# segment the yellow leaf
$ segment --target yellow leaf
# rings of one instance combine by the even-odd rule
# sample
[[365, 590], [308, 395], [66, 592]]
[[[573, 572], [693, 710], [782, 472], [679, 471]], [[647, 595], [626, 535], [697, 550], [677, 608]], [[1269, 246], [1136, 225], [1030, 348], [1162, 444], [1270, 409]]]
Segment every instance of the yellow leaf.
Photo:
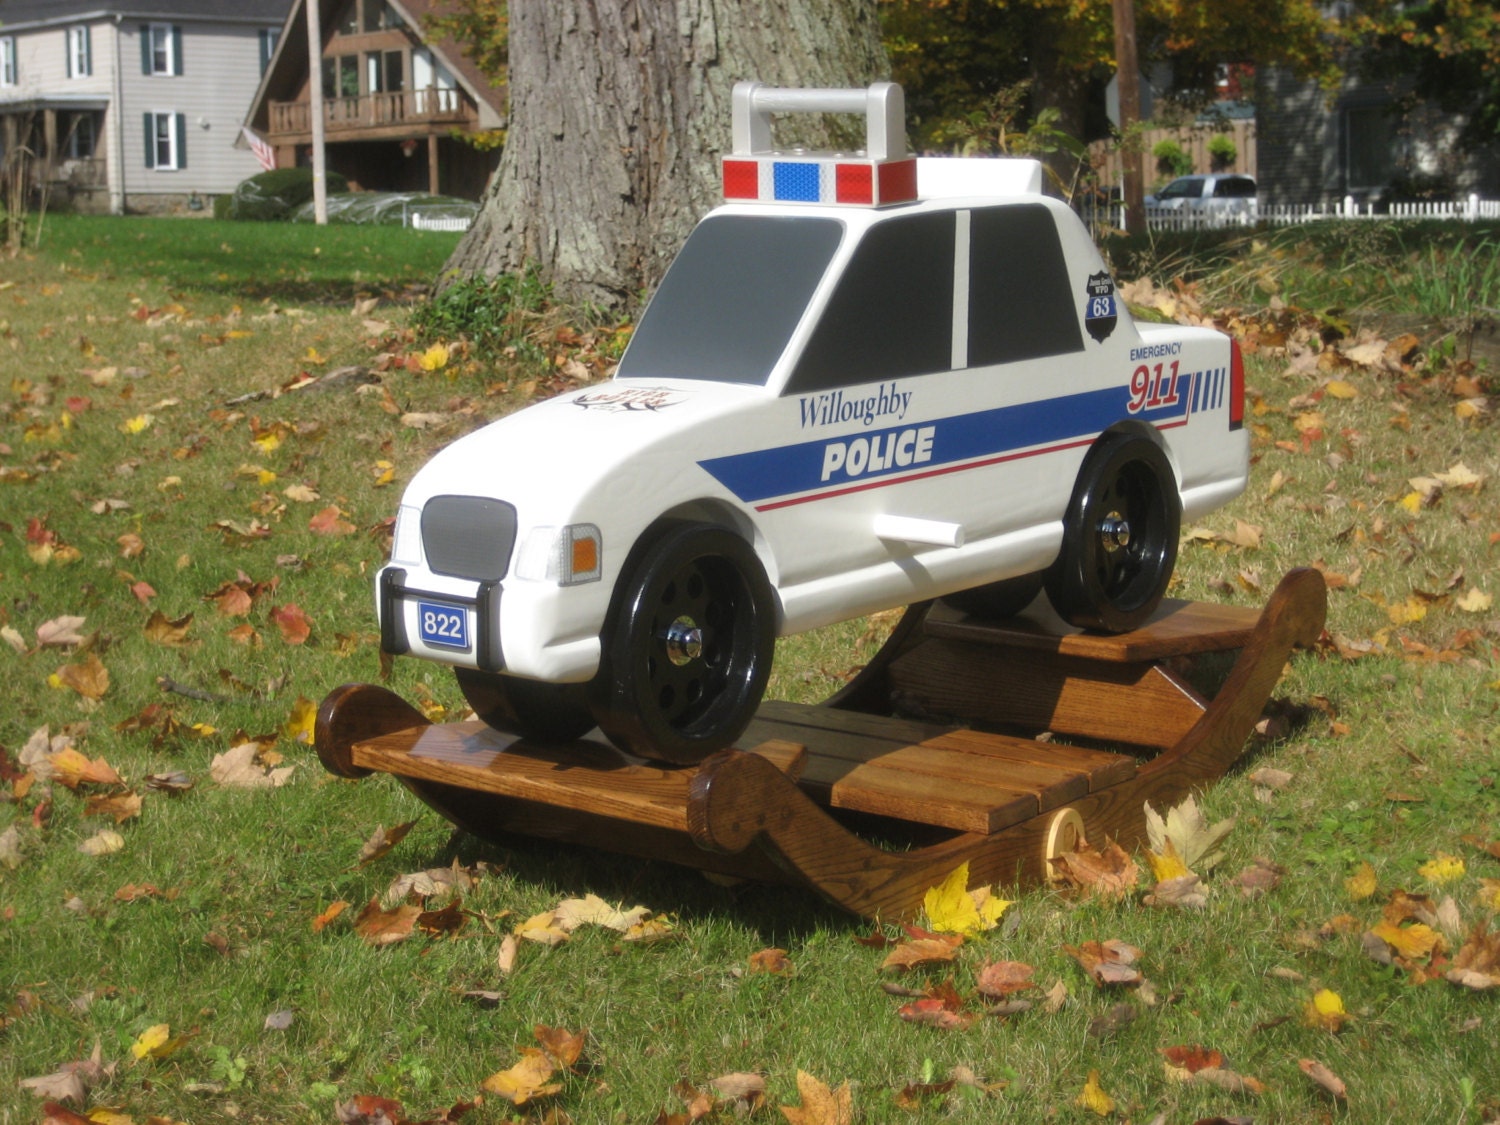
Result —
[[1392, 623], [1398, 625], [1409, 624], [1423, 620], [1427, 613], [1427, 603], [1413, 596], [1409, 596], [1405, 601], [1393, 604], [1386, 607], [1387, 614]]
[[1477, 899], [1482, 906], [1492, 912], [1500, 912], [1500, 879], [1492, 878], [1480, 878], [1481, 887]]
[[148, 413], [143, 413], [121, 423], [119, 427], [120, 431], [127, 434], [138, 434], [151, 426], [155, 420], [154, 416]]
[[1332, 380], [1324, 388], [1327, 394], [1337, 399], [1346, 400], [1356, 398], [1359, 391], [1350, 383], [1343, 380]]
[[562, 1088], [561, 1084], [547, 1082], [555, 1070], [553, 1064], [545, 1052], [536, 1048], [523, 1048], [522, 1059], [510, 1068], [492, 1075], [482, 1082], [482, 1089], [507, 1099], [519, 1107], [531, 1100], [559, 1092]]
[[797, 1076], [797, 1088], [802, 1103], [798, 1106], [780, 1106], [781, 1112], [790, 1125], [850, 1125], [853, 1119], [852, 1091], [847, 1080], [833, 1090], [814, 1076], [799, 1070]]
[[1467, 867], [1462, 859], [1445, 853], [1441, 853], [1418, 868], [1418, 873], [1431, 882], [1445, 884], [1463, 877]]
[[270, 432], [261, 435], [260, 437], [254, 439], [254, 443], [267, 454], [274, 451], [281, 445], [281, 439], [275, 432]]
[[129, 1115], [117, 1112], [106, 1107], [94, 1107], [89, 1112], [87, 1120], [98, 1125], [134, 1125], [134, 1119]]
[[273, 471], [264, 469], [259, 469], [256, 475], [258, 482], [263, 488], [275, 482], [277, 478], [277, 473]]
[[1394, 949], [1399, 955], [1409, 960], [1415, 960], [1427, 957], [1437, 948], [1442, 948], [1444, 944], [1442, 936], [1425, 924], [1418, 923], [1405, 927], [1396, 926], [1388, 922], [1382, 922], [1371, 929], [1372, 933]]
[[305, 362], [315, 365], [320, 365], [327, 362], [326, 356], [321, 355], [314, 347], [309, 346], [304, 357]]
[[1405, 495], [1399, 502], [1400, 507], [1413, 514], [1419, 512], [1423, 504], [1423, 498], [1421, 492], [1413, 491]]
[[169, 1024], [160, 1024], [147, 1028], [131, 1046], [131, 1054], [138, 1060], [148, 1058], [165, 1058], [182, 1046], [186, 1037], [171, 1037]]
[[1179, 855], [1172, 840], [1168, 837], [1164, 851], [1160, 854], [1148, 849], [1147, 854], [1154, 878], [1158, 883], [1192, 874]]
[[1362, 862], [1354, 874], [1347, 878], [1344, 883], [1345, 888], [1351, 897], [1357, 900], [1367, 899], [1373, 895], [1377, 888], [1376, 872], [1371, 864], [1367, 862]]
[[1304, 1008], [1304, 1021], [1308, 1026], [1336, 1032], [1348, 1018], [1341, 997], [1327, 988], [1318, 991]]
[[568, 940], [569, 934], [558, 926], [554, 912], [548, 911], [534, 916], [523, 922], [515, 928], [515, 934], [522, 939], [550, 946], [556, 946]]
[[290, 740], [304, 743], [310, 746], [314, 744], [314, 731], [319, 705], [303, 697], [299, 696], [294, 704], [291, 712], [281, 731]]
[[1480, 590], [1476, 587], [1471, 587], [1454, 602], [1461, 611], [1472, 613], [1481, 613], [1488, 612], [1493, 604], [1493, 596]]
[[422, 370], [430, 372], [439, 370], [446, 366], [449, 360], [449, 349], [444, 343], [435, 343], [424, 352], [418, 359], [418, 363]]
[[973, 891], [968, 890], [969, 866], [966, 862], [952, 872], [939, 886], [929, 889], [924, 897], [924, 908], [931, 927], [935, 931], [973, 936], [994, 927], [1010, 902], [992, 896], [989, 887], [980, 888]]
[[1083, 1090], [1075, 1100], [1075, 1105], [1102, 1117], [1110, 1116], [1116, 1109], [1116, 1101], [1099, 1086], [1099, 1071], [1091, 1070]]

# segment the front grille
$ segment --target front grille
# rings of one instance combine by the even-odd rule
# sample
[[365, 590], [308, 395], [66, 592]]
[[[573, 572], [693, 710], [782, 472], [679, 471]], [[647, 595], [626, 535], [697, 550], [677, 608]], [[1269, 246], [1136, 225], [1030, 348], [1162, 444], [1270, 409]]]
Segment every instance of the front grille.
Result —
[[515, 542], [517, 521], [515, 507], [505, 502], [480, 497], [440, 496], [428, 501], [422, 510], [421, 527], [423, 547], [428, 565], [435, 573], [478, 581], [497, 581], [505, 576]]

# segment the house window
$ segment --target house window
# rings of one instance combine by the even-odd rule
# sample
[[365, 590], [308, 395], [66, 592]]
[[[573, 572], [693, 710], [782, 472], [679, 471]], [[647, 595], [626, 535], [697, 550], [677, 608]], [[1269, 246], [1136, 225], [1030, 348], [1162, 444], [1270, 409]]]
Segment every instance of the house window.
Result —
[[185, 138], [185, 114], [170, 112], [152, 112], [144, 115], [145, 129], [145, 164], [147, 168], [158, 170], [180, 170], [186, 167]]
[[98, 125], [95, 114], [89, 111], [65, 115], [62, 122], [65, 131], [63, 147], [65, 158], [83, 160], [94, 158], [97, 149]]
[[363, 0], [364, 9], [363, 20], [363, 28], [367, 32], [396, 28], [401, 26], [399, 19], [385, 0]]
[[1396, 136], [1393, 119], [1385, 107], [1364, 107], [1345, 111], [1346, 169], [1346, 189], [1353, 190], [1380, 188], [1389, 183], [1396, 169]]
[[359, 97], [360, 91], [358, 57], [353, 55], [324, 58], [322, 69], [323, 96], [328, 99]]
[[90, 28], [86, 26], [77, 26], [66, 29], [67, 72], [69, 79], [91, 75], [91, 57]]
[[0, 41], [0, 87], [6, 87], [15, 86], [18, 81], [15, 42], [12, 37], [2, 37]]
[[183, 72], [181, 28], [174, 25], [152, 23], [142, 27], [142, 73], [155, 76], [181, 76]]
[[260, 71], [262, 75], [266, 72], [279, 42], [280, 29], [261, 29], [259, 33], [260, 55]]
[[358, 34], [360, 29], [359, 8], [357, 0], [349, 0], [334, 22], [336, 33], [340, 35], [353, 35]]
[[369, 92], [398, 92], [404, 89], [404, 62], [403, 51], [370, 52], [366, 54], [367, 82]]

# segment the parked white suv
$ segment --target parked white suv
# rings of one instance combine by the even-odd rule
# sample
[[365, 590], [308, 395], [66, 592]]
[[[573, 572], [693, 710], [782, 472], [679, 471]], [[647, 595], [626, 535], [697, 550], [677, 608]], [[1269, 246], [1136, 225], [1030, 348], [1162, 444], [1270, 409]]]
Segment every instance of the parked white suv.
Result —
[[1257, 186], [1253, 177], [1242, 174], [1196, 174], [1175, 178], [1157, 193], [1145, 197], [1145, 206], [1153, 210], [1196, 212], [1237, 221], [1254, 220], [1257, 208]]

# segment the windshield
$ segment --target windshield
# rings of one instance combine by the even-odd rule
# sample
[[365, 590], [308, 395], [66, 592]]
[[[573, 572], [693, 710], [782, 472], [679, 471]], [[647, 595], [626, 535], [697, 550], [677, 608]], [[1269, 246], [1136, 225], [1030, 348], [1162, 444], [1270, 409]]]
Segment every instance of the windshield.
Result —
[[681, 378], [764, 385], [803, 314], [843, 235], [843, 224], [833, 219], [808, 216], [723, 215], [707, 218], [694, 231], [677, 256], [642, 317], [616, 374], [617, 379]]

